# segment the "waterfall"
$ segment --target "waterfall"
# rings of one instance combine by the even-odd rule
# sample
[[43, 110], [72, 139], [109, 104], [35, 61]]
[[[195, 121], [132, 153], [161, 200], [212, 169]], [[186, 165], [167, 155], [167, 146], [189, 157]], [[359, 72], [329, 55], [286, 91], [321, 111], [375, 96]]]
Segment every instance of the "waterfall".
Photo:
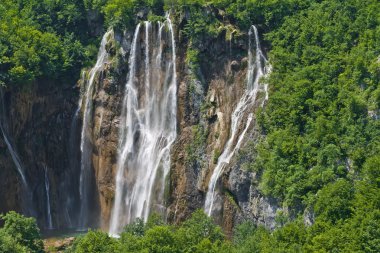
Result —
[[4, 101], [3, 92], [1, 88], [0, 89], [1, 102], [0, 109], [0, 129], [3, 136], [4, 140], [12, 159], [21, 178], [23, 185], [28, 190], [28, 186], [23, 166], [22, 165], [21, 161], [15, 149], [12, 144], [11, 140], [8, 134], [8, 125], [7, 118], [5, 112], [5, 105]]
[[112, 31], [108, 31], [103, 37], [101, 43], [96, 64], [90, 71], [86, 90], [84, 96], [83, 122], [81, 134], [81, 143], [80, 147], [81, 151], [81, 159], [80, 182], [79, 192], [80, 194], [80, 201], [79, 228], [84, 229], [88, 226], [89, 206], [90, 185], [92, 162], [91, 163], [92, 151], [92, 143], [91, 145], [92, 133], [93, 100], [93, 95], [95, 80], [98, 72], [102, 70], [104, 65], [108, 59], [108, 55], [106, 49], [106, 45], [108, 38]]
[[[176, 124], [177, 102], [176, 98], [177, 88], [176, 63], [176, 48], [171, 20], [167, 17], [166, 22], [154, 24], [150, 22], [144, 22], [145, 30], [141, 29], [142, 24], [137, 25], [134, 35], [129, 61], [129, 75], [126, 84], [121, 118], [119, 150], [117, 167], [115, 199], [111, 217], [110, 233], [116, 235], [121, 231], [122, 227], [138, 218], [146, 220], [152, 210], [161, 211], [165, 208], [164, 191], [170, 167], [170, 148], [176, 137]], [[144, 55], [140, 55], [143, 48]], [[139, 42], [143, 39], [144, 43]]]
[[[66, 197], [64, 201], [65, 202], [64, 207], [65, 207], [64, 216], [69, 228], [73, 228], [75, 225], [79, 226], [77, 211], [79, 206], [79, 190], [77, 187], [79, 184], [81, 164], [81, 157], [80, 146], [78, 145], [81, 140], [80, 117], [80, 112], [82, 108], [82, 98], [81, 96], [78, 102], [78, 107], [73, 116], [70, 128], [69, 146], [70, 168], [69, 170], [65, 171], [65, 181], [63, 182], [62, 191], [71, 194], [65, 194]], [[85, 70], [82, 74], [82, 80], [85, 81]]]
[[[216, 194], [216, 187], [218, 180], [234, 155], [239, 149], [250, 125], [253, 119], [253, 115], [252, 112], [257, 99], [257, 95], [259, 91], [265, 92], [265, 96], [261, 105], [262, 107], [268, 98], [268, 89], [267, 84], [260, 83], [260, 79], [269, 73], [270, 68], [264, 67], [268, 62], [264, 56], [260, 46], [258, 31], [256, 27], [252, 26], [249, 31], [249, 46], [248, 57], [249, 59], [247, 75], [247, 87], [231, 116], [231, 125], [229, 138], [220, 157], [209, 181], [204, 208], [205, 212], [210, 216], [212, 215]], [[255, 47], [253, 49], [252, 40], [252, 35], [254, 35]], [[253, 54], [253, 50], [255, 49], [255, 54]], [[244, 129], [241, 132], [240, 129]]]
[[50, 197], [50, 187], [48, 175], [48, 171], [47, 166], [44, 166], [44, 175], [45, 185], [46, 197], [47, 215], [47, 221], [48, 229], [53, 229], [52, 218], [51, 212]]

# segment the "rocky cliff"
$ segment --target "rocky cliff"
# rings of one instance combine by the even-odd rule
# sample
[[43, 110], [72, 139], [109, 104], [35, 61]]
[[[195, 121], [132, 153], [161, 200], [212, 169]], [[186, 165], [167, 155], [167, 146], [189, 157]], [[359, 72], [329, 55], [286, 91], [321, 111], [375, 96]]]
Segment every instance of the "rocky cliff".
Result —
[[50, 185], [49, 197], [51, 198], [51, 211], [53, 215], [53, 221], [56, 227], [64, 227], [71, 223], [70, 217], [74, 216], [75, 208], [69, 203], [74, 201], [76, 189], [71, 186], [77, 184], [78, 177], [71, 168], [70, 163], [72, 153], [70, 149], [70, 128], [75, 110], [76, 92], [72, 87], [73, 83], [56, 83], [41, 79], [37, 84], [22, 88], [3, 89], [3, 110], [2, 123], [11, 144], [20, 159], [20, 164], [24, 172], [26, 184], [24, 184], [4, 138], [0, 139], [1, 150], [0, 159], [1, 168], [0, 173], [0, 178], [4, 179], [0, 185], [0, 213], [13, 209], [37, 217], [41, 228], [47, 228], [47, 195], [45, 181], [45, 168]]
[[[246, 87], [248, 66], [248, 33], [238, 32], [228, 20], [224, 20], [224, 27], [217, 37], [204, 36], [195, 46], [183, 36], [182, 28], [187, 21], [186, 13], [176, 15], [173, 21], [175, 27], [177, 79], [178, 85], [177, 138], [171, 149], [170, 183], [165, 191], [165, 200], [167, 208], [166, 216], [170, 222], [180, 222], [190, 215], [196, 209], [203, 208], [208, 182], [230, 134], [231, 115]], [[0, 188], [0, 212], [11, 209], [22, 210], [21, 199], [24, 191], [30, 191], [32, 195], [33, 209], [40, 223], [47, 227], [46, 188], [44, 178], [44, 168], [48, 168], [48, 176], [50, 183], [51, 210], [55, 227], [75, 227], [78, 221], [80, 159], [80, 129], [84, 106], [77, 104], [79, 97], [69, 84], [51, 84], [50, 90], [39, 90], [38, 85], [36, 89], [27, 91], [15, 90], [7, 90], [4, 99], [12, 137], [26, 171], [28, 182], [28, 189], [24, 189], [4, 143], [1, 143], [0, 163], [2, 167], [0, 176], [9, 178]], [[95, 76], [94, 89], [90, 95], [93, 102], [92, 119], [90, 127], [91, 145], [91, 169], [93, 176], [91, 186], [89, 224], [108, 229], [115, 193], [115, 182], [123, 95], [128, 74], [128, 62], [133, 36], [133, 30], [123, 31], [115, 31], [108, 39], [106, 48], [109, 59]], [[243, 141], [242, 151], [237, 153], [225, 168], [220, 180], [220, 201], [216, 220], [224, 227], [226, 231], [231, 232], [234, 225], [247, 218], [274, 229], [276, 212], [279, 208], [274, 200], [263, 198], [257, 188], [257, 175], [247, 170], [244, 165], [253, 159], [255, 143], [261, 136], [254, 123], [248, 130], [246, 137]], [[80, 82], [82, 99], [88, 83], [88, 72], [85, 72]], [[197, 65], [192, 61], [190, 56], [191, 48], [199, 52]], [[255, 113], [264, 96], [259, 94], [261, 99], [253, 109]], [[216, 12], [211, 11], [207, 14], [218, 16]]]
[[[223, 150], [230, 134], [231, 114], [245, 90], [248, 64], [247, 54], [248, 48], [248, 33], [243, 33], [228, 37], [227, 31], [221, 32], [217, 38], [204, 37], [197, 47], [199, 51], [199, 63], [195, 68], [187, 54], [192, 46], [181, 34], [182, 25], [186, 22], [186, 14], [175, 19], [175, 36], [177, 44], [178, 110], [177, 114], [178, 132], [177, 139], [172, 147], [171, 158], [170, 183], [166, 193], [167, 217], [170, 222], [181, 222], [195, 210], [203, 207], [208, 183], [219, 156]], [[99, 194], [98, 199], [100, 204], [102, 227], [107, 230], [115, 194], [115, 181], [120, 114], [124, 88], [128, 73], [128, 61], [133, 35], [131, 30], [123, 33], [115, 33], [114, 39], [110, 39], [108, 49], [112, 58], [98, 77], [93, 99], [95, 100], [93, 131], [93, 163], [96, 183]], [[253, 123], [242, 146], [249, 144], [245, 151], [238, 154], [226, 168], [221, 180], [222, 201], [219, 208], [220, 213], [217, 220], [227, 231], [231, 231], [234, 225], [247, 218], [271, 228], [275, 227], [275, 218], [278, 208], [276, 201], [262, 197], [255, 185], [256, 175], [243, 167], [252, 156], [252, 150], [260, 135]], [[261, 99], [254, 108], [260, 107]], [[136, 78], [143, 79], [143, 73]], [[143, 48], [143, 42], [138, 45]]]

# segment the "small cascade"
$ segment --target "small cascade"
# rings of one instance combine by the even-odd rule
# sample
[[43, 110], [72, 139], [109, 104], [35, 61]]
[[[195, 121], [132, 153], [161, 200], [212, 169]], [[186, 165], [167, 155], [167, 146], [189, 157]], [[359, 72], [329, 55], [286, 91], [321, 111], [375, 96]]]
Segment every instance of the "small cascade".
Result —
[[1, 102], [0, 107], [0, 129], [9, 152], [16, 167], [22, 181], [24, 187], [27, 189], [29, 188], [26, 178], [25, 173], [25, 171], [23, 167], [20, 159], [13, 145], [9, 136], [9, 132], [7, 118], [5, 112], [5, 105], [4, 101], [3, 92], [1, 88], [0, 89]]
[[47, 221], [48, 229], [51, 230], [53, 229], [52, 217], [51, 212], [50, 195], [50, 186], [48, 174], [48, 170], [47, 166], [44, 166], [44, 178], [45, 184], [46, 198], [47, 216]]
[[91, 160], [92, 152], [92, 146], [91, 142], [92, 136], [93, 100], [92, 102], [93, 93], [94, 89], [95, 79], [97, 75], [103, 68], [108, 59], [108, 55], [106, 49], [106, 44], [109, 37], [112, 31], [108, 31], [103, 37], [99, 51], [97, 61], [95, 66], [91, 69], [84, 96], [83, 118], [83, 122], [81, 134], [81, 143], [80, 147], [81, 151], [81, 164], [79, 188], [80, 199], [79, 229], [86, 229], [88, 225], [89, 207], [89, 200], [91, 180], [91, 170], [92, 164]]
[[[248, 52], [249, 62], [247, 74], [247, 87], [231, 116], [231, 122], [230, 135], [222, 153], [219, 158], [216, 166], [210, 179], [204, 207], [205, 212], [210, 216], [213, 214], [214, 204], [217, 193], [216, 190], [217, 183], [225, 168], [229, 163], [231, 159], [239, 149], [250, 126], [254, 116], [252, 112], [256, 103], [258, 92], [264, 92], [265, 96], [261, 105], [262, 107], [268, 98], [268, 85], [260, 83], [260, 79], [269, 73], [270, 68], [265, 66], [269, 63], [264, 56], [260, 46], [258, 31], [256, 27], [252, 26], [249, 31], [249, 50]], [[252, 45], [252, 38], [255, 42], [255, 46]]]
[[170, 149], [176, 137], [177, 113], [177, 101], [176, 48], [171, 20], [167, 17], [166, 21], [162, 23], [156, 23], [146, 22], [142, 25], [137, 25], [134, 36], [129, 61], [129, 76], [126, 84], [121, 119], [119, 150], [117, 167], [115, 199], [111, 217], [110, 233], [116, 235], [121, 231], [122, 227], [138, 218], [142, 218], [146, 221], [152, 210], [165, 214], [164, 192], [170, 167]]

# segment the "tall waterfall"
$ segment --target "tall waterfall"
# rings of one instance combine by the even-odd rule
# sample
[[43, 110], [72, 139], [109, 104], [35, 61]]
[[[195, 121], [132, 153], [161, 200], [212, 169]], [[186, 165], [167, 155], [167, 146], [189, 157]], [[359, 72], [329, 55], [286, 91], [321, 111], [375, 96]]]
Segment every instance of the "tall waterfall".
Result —
[[[256, 27], [252, 26], [249, 31], [249, 49], [248, 54], [249, 62], [247, 74], [247, 87], [231, 116], [231, 124], [230, 135], [222, 153], [218, 159], [218, 161], [209, 182], [204, 209], [207, 214], [211, 216], [213, 211], [215, 199], [217, 194], [216, 187], [218, 180], [234, 155], [239, 149], [253, 119], [253, 112], [259, 92], [263, 91], [265, 94], [261, 107], [268, 98], [268, 89], [267, 84], [262, 84], [260, 81], [261, 78], [269, 73], [270, 66], [264, 66], [268, 63], [262, 52], [260, 45], [258, 32]], [[252, 40], [256, 41], [255, 42], [254, 48], [252, 44]]]
[[142, 25], [137, 25], [134, 36], [129, 61], [129, 76], [126, 84], [121, 118], [119, 150], [117, 166], [116, 185], [116, 193], [111, 218], [110, 233], [115, 235], [121, 231], [122, 227], [138, 218], [146, 220], [152, 210], [163, 212], [165, 210], [164, 191], [166, 182], [170, 167], [170, 148], [176, 137], [177, 87], [176, 64], [176, 48], [171, 20], [167, 17], [166, 21], [162, 23], [156, 23], [146, 22]]
[[46, 197], [47, 215], [47, 221], [48, 229], [53, 229], [52, 217], [51, 212], [50, 195], [50, 185], [49, 181], [47, 165], [46, 167], [45, 165], [44, 170], [44, 177], [45, 185]]
[[80, 192], [80, 203], [81, 203], [79, 219], [79, 228], [84, 229], [88, 226], [89, 204], [90, 187], [91, 171], [92, 164], [91, 160], [92, 154], [92, 146], [91, 142], [92, 136], [92, 125], [93, 103], [92, 99], [94, 88], [95, 79], [99, 71], [103, 69], [104, 64], [108, 61], [108, 55], [106, 50], [106, 46], [107, 40], [112, 31], [108, 31], [103, 37], [99, 51], [97, 60], [96, 65], [92, 68], [90, 72], [86, 90], [84, 95], [83, 120], [81, 136], [81, 160], [80, 183], [79, 194]]

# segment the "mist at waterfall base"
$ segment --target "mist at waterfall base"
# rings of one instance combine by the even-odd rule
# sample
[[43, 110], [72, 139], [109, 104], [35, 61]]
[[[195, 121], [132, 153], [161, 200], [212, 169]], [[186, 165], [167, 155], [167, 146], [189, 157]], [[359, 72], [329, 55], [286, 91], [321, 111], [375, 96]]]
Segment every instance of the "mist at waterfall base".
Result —
[[[204, 207], [206, 214], [210, 216], [220, 211], [221, 207], [216, 205], [221, 203], [221, 198], [218, 186], [219, 180], [221, 176], [233, 157], [240, 148], [248, 130], [251, 126], [254, 118], [253, 112], [254, 113], [255, 106], [263, 106], [268, 98], [268, 85], [260, 80], [270, 72], [270, 67], [267, 60], [264, 56], [260, 46], [259, 35], [256, 27], [252, 26], [249, 31], [248, 71], [247, 72], [247, 83], [246, 88], [243, 94], [231, 116], [231, 124], [229, 137], [222, 153], [219, 157], [209, 182]], [[257, 105], [259, 92], [264, 92], [265, 94], [264, 98], [261, 103]]]

